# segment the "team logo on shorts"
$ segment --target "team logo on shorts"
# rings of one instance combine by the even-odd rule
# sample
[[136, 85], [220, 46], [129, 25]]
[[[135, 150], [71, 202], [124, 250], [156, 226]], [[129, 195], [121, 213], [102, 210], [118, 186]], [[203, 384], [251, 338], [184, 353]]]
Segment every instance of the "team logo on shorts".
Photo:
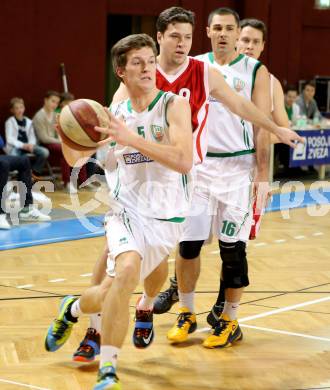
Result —
[[152, 125], [150, 126], [151, 132], [153, 136], [156, 141], [161, 142], [164, 136], [164, 129], [160, 126], [154, 125]]
[[245, 86], [245, 82], [242, 80], [236, 77], [233, 80], [234, 89], [238, 92], [239, 92], [243, 90]]

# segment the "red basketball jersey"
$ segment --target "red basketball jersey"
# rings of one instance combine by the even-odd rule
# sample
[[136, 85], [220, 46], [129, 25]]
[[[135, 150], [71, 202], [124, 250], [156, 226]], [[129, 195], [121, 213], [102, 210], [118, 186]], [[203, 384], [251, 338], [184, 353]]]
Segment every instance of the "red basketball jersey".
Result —
[[186, 66], [175, 75], [166, 75], [158, 65], [157, 72], [156, 83], [158, 88], [164, 91], [170, 91], [188, 99], [191, 107], [194, 146], [194, 161], [197, 164], [202, 162], [207, 150], [207, 128], [206, 123], [208, 112], [208, 99], [209, 95], [208, 74], [208, 64], [194, 58], [188, 57], [189, 60]]

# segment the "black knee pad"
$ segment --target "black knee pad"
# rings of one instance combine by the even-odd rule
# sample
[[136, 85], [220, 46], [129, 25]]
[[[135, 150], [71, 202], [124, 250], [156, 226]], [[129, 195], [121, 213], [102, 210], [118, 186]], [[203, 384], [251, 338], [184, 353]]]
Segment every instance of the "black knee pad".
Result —
[[202, 247], [204, 242], [204, 240], [201, 240], [197, 241], [184, 241], [180, 242], [179, 247], [179, 252], [181, 257], [188, 260], [193, 259], [199, 256]]
[[246, 255], [246, 243], [240, 241], [233, 243], [229, 243], [219, 240], [220, 254], [223, 263], [222, 266], [222, 278], [226, 289], [227, 288], [238, 288], [245, 287], [249, 285], [248, 273], [248, 265]]

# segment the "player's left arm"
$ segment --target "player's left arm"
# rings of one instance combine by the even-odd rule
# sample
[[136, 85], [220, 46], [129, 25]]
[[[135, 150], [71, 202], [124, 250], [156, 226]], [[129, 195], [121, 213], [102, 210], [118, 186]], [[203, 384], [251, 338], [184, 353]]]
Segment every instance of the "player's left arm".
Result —
[[[285, 127], [289, 127], [290, 126], [289, 121], [289, 119], [285, 109], [284, 96], [283, 88], [282, 88], [281, 84], [277, 78], [274, 78], [273, 95], [273, 99], [274, 109], [272, 113], [272, 116], [275, 123], [279, 126]], [[272, 136], [271, 138], [271, 142], [273, 143], [277, 143], [281, 142], [276, 136]]]
[[[257, 168], [254, 179], [254, 187], [253, 185], [254, 194], [257, 198], [257, 209], [262, 210], [265, 206], [270, 195], [269, 176], [270, 146], [270, 133], [263, 129], [254, 126], [256, 153], [256, 158]], [[252, 97], [252, 101], [256, 106], [259, 109], [270, 118], [271, 106], [270, 83], [268, 69], [263, 65], [257, 70]]]
[[129, 146], [139, 151], [143, 154], [175, 171], [185, 174], [189, 172], [193, 164], [191, 112], [189, 102], [185, 99], [176, 95], [168, 104], [167, 109], [167, 120], [169, 127], [169, 134], [170, 144], [160, 144], [145, 139], [129, 128], [122, 119], [115, 116], [107, 110], [106, 111], [109, 118], [109, 123], [108, 127], [95, 127], [96, 130], [108, 135], [107, 140], [101, 141], [101, 144], [110, 141], [114, 141], [123, 146]]
[[295, 147], [295, 141], [304, 142], [304, 140], [295, 132], [287, 128], [279, 127], [264, 114], [259, 110], [256, 107], [253, 103], [234, 92], [225, 81], [220, 72], [210, 65], [209, 70], [209, 78], [210, 94], [229, 108], [235, 114], [276, 135], [282, 142], [287, 144], [292, 147]]

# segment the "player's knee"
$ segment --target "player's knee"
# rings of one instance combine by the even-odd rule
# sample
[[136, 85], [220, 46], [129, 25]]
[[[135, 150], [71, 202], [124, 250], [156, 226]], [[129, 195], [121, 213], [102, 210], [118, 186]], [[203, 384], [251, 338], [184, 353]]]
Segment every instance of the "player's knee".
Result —
[[188, 260], [189, 259], [193, 259], [199, 256], [202, 247], [204, 242], [204, 240], [200, 240], [198, 241], [184, 241], [180, 242], [179, 247], [179, 252], [181, 257]]
[[131, 263], [127, 262], [126, 264], [121, 267], [118, 271], [116, 269], [116, 273], [115, 277], [117, 284], [119, 287], [127, 290], [132, 289], [134, 290], [137, 285], [139, 281], [140, 272], [139, 271], [134, 263]]
[[232, 243], [224, 242], [219, 239], [220, 255], [223, 263], [222, 266], [222, 272], [225, 288], [238, 288], [245, 287], [249, 285], [248, 273], [248, 265], [246, 255], [246, 243], [240, 241]]

